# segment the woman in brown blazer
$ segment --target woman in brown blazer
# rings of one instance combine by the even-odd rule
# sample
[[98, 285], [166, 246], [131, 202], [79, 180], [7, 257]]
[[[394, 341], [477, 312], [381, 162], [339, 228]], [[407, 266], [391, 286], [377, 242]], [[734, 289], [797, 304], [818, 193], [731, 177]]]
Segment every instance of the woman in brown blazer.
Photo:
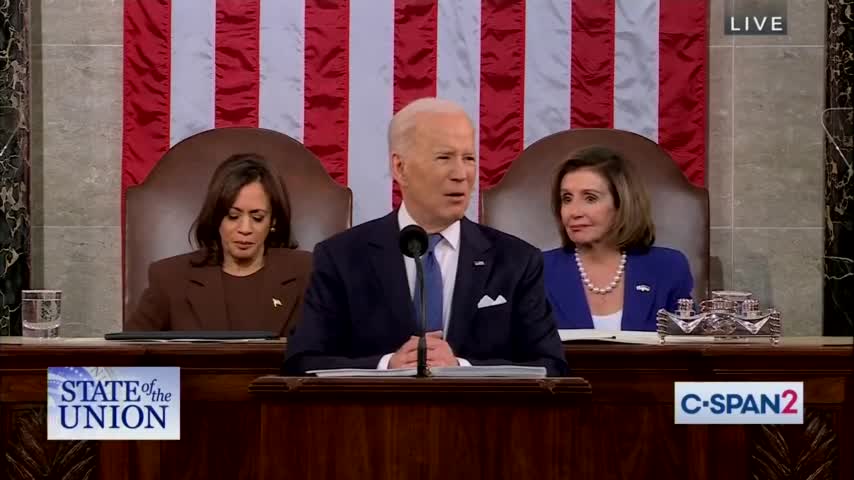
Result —
[[301, 314], [303, 296], [311, 271], [311, 253], [295, 249], [291, 237], [290, 206], [284, 183], [276, 176], [263, 158], [253, 154], [239, 154], [231, 157], [219, 166], [211, 179], [203, 206], [191, 230], [200, 249], [192, 253], [172, 257], [153, 263], [149, 269], [149, 284], [125, 329], [129, 331], [174, 330], [260, 330], [277, 332], [283, 337], [290, 333]]

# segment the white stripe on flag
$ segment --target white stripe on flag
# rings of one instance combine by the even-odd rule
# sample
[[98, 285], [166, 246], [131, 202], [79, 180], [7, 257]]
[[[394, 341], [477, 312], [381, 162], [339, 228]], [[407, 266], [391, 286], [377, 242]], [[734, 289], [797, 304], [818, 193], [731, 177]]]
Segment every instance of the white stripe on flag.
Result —
[[275, 130], [302, 141], [304, 120], [304, 80], [305, 4], [304, 0], [261, 0], [260, 27], [260, 52], [259, 127]]
[[536, 2], [530, 1], [526, 2], [525, 74], [524, 117], [524, 146], [526, 147], [544, 137], [556, 132], [568, 129], [570, 125], [570, 69], [571, 47], [571, 8], [572, 0], [541, 0]]
[[170, 146], [197, 133], [214, 128], [215, 122], [215, 56], [214, 49], [216, 0], [181, 0], [172, 2], [171, 37], [170, 136]]
[[394, 4], [394, 0], [352, 0], [350, 6], [349, 76], [348, 163], [347, 171], [348, 185], [353, 190], [353, 226], [387, 214], [392, 208], [392, 181], [386, 132], [393, 113]]
[[[475, 133], [475, 149], [479, 146], [480, 84], [480, 70], [481, 6], [478, 0], [439, 0], [437, 20], [437, 97], [453, 101], [461, 105], [473, 121]], [[479, 221], [479, 181], [477, 181], [466, 214], [471, 221]]]
[[615, 61], [614, 84], [614, 128], [635, 132], [657, 142], [658, 138], [659, 56], [659, 0], [617, 0], [615, 16]]

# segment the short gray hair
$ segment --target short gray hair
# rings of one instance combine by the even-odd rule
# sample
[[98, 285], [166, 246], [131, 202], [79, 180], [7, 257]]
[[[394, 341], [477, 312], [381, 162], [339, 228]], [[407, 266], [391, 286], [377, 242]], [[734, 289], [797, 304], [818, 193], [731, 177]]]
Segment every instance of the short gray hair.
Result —
[[388, 129], [388, 143], [389, 153], [400, 152], [409, 147], [413, 139], [413, 133], [417, 124], [417, 118], [419, 114], [426, 113], [463, 113], [468, 119], [468, 115], [462, 107], [453, 101], [432, 97], [424, 97], [413, 101], [405, 106], [393, 116]]

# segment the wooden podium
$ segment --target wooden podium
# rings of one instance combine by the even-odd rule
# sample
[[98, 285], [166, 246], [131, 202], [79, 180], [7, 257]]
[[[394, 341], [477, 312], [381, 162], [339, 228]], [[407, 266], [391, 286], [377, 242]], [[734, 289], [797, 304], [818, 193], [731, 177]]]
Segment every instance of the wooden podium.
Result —
[[249, 390], [261, 401], [261, 432], [258, 478], [331, 479], [480, 479], [516, 478], [559, 479], [573, 478], [584, 465], [580, 447], [585, 438], [574, 433], [586, 428], [582, 405], [590, 403], [591, 389], [589, 383], [579, 378], [543, 379], [353, 378], [304, 378], [262, 377], [252, 383]]
[[[0, 480], [62, 479], [67, 480], [204, 480], [355, 478], [464, 478], [468, 480], [505, 478], [638, 479], [678, 479], [849, 480], [854, 478], [854, 354], [850, 340], [785, 338], [779, 346], [708, 344], [676, 345], [566, 345], [567, 360], [575, 379], [518, 380], [384, 379], [301, 379], [277, 377], [286, 345], [282, 342], [214, 344], [130, 343], [75, 339], [39, 342], [0, 338]], [[177, 366], [181, 368], [181, 441], [46, 441], [46, 369], [50, 366]], [[674, 425], [673, 385], [675, 381], [769, 381], [804, 381], [805, 425]]]

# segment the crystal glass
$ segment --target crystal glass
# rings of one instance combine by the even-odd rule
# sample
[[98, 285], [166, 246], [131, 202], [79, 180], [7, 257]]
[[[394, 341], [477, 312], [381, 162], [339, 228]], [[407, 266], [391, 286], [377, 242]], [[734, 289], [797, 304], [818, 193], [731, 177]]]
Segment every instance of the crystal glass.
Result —
[[58, 337], [60, 327], [62, 322], [61, 309], [62, 292], [58, 290], [23, 290], [22, 295], [22, 327], [24, 337], [47, 338]]

